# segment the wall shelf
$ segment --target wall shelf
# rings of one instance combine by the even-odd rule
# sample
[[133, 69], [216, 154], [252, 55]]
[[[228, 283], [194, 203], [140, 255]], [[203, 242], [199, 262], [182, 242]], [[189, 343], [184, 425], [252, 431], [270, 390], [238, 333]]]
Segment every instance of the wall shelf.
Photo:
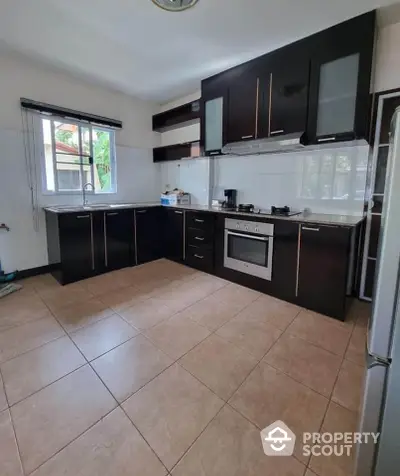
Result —
[[200, 117], [200, 100], [196, 100], [153, 116], [153, 131], [162, 132], [172, 129], [186, 126], [198, 121]]

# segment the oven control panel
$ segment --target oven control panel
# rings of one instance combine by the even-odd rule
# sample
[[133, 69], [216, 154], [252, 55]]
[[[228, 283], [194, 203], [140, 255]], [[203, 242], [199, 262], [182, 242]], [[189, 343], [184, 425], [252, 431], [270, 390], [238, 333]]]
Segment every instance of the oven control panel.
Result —
[[248, 221], [232, 219], [227, 217], [225, 220], [225, 229], [238, 232], [256, 234], [266, 236], [274, 236], [274, 225], [269, 223], [257, 222]]

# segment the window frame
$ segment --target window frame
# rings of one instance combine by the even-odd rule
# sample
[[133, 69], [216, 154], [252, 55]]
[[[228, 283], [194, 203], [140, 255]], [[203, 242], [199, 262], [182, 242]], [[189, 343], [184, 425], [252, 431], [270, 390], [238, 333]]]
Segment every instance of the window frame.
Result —
[[[89, 161], [90, 171], [90, 180], [95, 188], [94, 171], [95, 163], [93, 145], [93, 129], [106, 132], [110, 134], [110, 155], [111, 177], [111, 190], [102, 192], [104, 191], [88, 188], [85, 192], [86, 195], [115, 195], [117, 192], [117, 170], [115, 129], [96, 124], [65, 117], [41, 113], [38, 113], [38, 118], [37, 129], [39, 133], [40, 140], [38, 145], [40, 149], [40, 167], [42, 183], [42, 194], [54, 196], [67, 195], [82, 195], [82, 189], [78, 190], [59, 190], [58, 174], [57, 167], [57, 157], [55, 135], [55, 122], [59, 122], [67, 124], [76, 125], [79, 131], [78, 135], [79, 139], [79, 148], [82, 152], [82, 129], [88, 129], [90, 136], [90, 156], [86, 155], [77, 155], [77, 157], [91, 157], [93, 161]], [[52, 156], [53, 170], [55, 190], [49, 190], [47, 186], [47, 179], [46, 158], [44, 142], [43, 120], [49, 120], [50, 124], [52, 143]], [[84, 175], [84, 171], [83, 167], [87, 165], [80, 160], [80, 173], [83, 180]], [[66, 154], [71, 156], [72, 154]]]

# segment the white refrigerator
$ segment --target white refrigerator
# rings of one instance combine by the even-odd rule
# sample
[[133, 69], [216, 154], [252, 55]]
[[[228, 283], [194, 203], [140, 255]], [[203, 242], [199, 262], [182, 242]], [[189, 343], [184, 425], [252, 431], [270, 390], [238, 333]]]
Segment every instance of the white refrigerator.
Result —
[[378, 444], [360, 444], [357, 449], [355, 475], [360, 476], [394, 476], [400, 474], [400, 107], [392, 117], [389, 154], [387, 168], [385, 194], [382, 216], [381, 229], [377, 262], [372, 314], [369, 324], [367, 341], [366, 362], [367, 367], [363, 402], [360, 419], [360, 432], [381, 432]]

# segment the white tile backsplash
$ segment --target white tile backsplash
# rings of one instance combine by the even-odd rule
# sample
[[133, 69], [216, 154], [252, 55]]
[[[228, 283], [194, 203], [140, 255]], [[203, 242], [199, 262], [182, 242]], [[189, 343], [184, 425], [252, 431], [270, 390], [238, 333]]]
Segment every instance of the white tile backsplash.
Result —
[[238, 190], [238, 203], [251, 203], [260, 208], [268, 208], [273, 205], [280, 206], [288, 205], [294, 209], [310, 208], [315, 213], [348, 214], [362, 214], [363, 210], [369, 151], [369, 145], [356, 146], [317, 150], [304, 149], [304, 151], [294, 153], [270, 154], [255, 156], [242, 156], [220, 157], [213, 160], [214, 174], [212, 193], [212, 198], [223, 198], [223, 190], [227, 188], [233, 188]]
[[260, 208], [268, 208], [273, 205], [280, 206], [288, 205], [294, 209], [310, 208], [315, 213], [358, 215], [363, 214], [364, 198], [369, 153], [370, 149], [368, 145], [355, 145], [313, 150], [307, 148], [300, 152], [246, 156], [223, 156], [211, 159], [205, 158], [166, 163], [161, 165], [161, 183], [164, 190], [168, 184], [170, 188], [179, 187], [192, 194], [192, 204], [208, 205], [209, 199], [215, 198], [222, 199], [224, 189], [233, 188], [238, 190], [238, 203], [251, 203]]

